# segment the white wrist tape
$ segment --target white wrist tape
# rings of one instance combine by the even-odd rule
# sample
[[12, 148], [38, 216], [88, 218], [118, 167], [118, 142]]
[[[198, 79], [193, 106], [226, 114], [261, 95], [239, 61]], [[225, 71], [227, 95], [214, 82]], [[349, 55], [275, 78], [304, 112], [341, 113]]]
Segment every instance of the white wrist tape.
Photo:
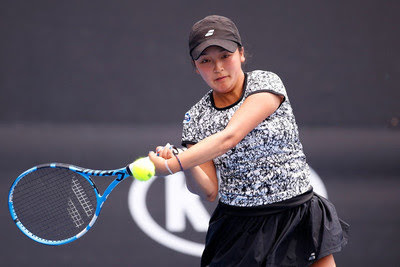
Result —
[[168, 164], [167, 160], [164, 161], [166, 169], [167, 169], [172, 176], [173, 173], [169, 167]]

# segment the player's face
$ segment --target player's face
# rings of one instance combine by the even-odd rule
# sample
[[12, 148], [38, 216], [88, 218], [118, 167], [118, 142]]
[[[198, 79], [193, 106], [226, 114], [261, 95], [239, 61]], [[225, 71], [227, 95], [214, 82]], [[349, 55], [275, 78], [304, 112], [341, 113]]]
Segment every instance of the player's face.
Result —
[[200, 74], [204, 81], [213, 89], [215, 93], [219, 93], [223, 94], [231, 92], [234, 90], [242, 90], [242, 81], [243, 73], [241, 65], [245, 60], [243, 47], [241, 50], [237, 49], [234, 53], [232, 53], [218, 46], [212, 46], [207, 48], [197, 60], [195, 60], [196, 72]]

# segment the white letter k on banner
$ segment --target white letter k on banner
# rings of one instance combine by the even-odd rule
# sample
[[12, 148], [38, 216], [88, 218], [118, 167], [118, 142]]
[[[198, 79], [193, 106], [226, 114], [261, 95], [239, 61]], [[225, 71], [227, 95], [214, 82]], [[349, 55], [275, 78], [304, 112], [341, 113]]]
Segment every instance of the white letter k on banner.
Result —
[[189, 220], [195, 230], [199, 232], [207, 232], [208, 224], [210, 218], [209, 214], [201, 202], [199, 197], [189, 192], [185, 184], [185, 179], [184, 174], [178, 173], [168, 177], [165, 181], [166, 191], [166, 229], [175, 232], [183, 232], [186, 228], [186, 218]]

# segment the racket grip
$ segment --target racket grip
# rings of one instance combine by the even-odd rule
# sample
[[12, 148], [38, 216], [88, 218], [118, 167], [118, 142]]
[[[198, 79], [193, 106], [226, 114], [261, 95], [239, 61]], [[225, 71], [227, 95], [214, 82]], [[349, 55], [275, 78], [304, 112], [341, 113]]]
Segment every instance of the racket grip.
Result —
[[178, 155], [178, 154], [183, 152], [188, 149], [184, 147], [180, 148], [176, 147], [177, 146], [172, 146], [172, 152], [174, 155]]
[[131, 176], [133, 176], [133, 175], [130, 169], [130, 165], [129, 163], [126, 167], [126, 169], [127, 173]]

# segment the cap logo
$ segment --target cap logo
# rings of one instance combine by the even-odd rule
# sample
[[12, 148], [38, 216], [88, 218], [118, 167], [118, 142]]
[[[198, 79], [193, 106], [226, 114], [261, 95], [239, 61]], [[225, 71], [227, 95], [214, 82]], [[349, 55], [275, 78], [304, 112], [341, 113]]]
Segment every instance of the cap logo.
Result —
[[208, 31], [205, 35], [205, 37], [207, 37], [213, 35], [214, 31], [214, 29], [212, 29]]

